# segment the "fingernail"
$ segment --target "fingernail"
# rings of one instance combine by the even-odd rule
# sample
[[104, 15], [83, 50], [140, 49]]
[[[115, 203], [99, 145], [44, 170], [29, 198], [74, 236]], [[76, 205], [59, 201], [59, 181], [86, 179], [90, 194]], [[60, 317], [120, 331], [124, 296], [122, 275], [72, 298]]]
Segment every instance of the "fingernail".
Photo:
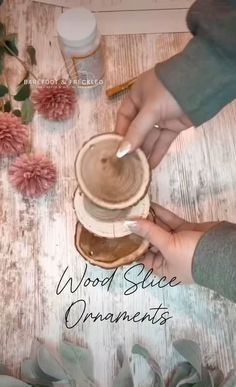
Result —
[[137, 221], [134, 221], [128, 220], [124, 222], [125, 227], [130, 231], [134, 232], [135, 233], [139, 231], [139, 226]]
[[120, 146], [116, 154], [117, 157], [120, 158], [121, 158], [128, 154], [131, 150], [131, 144], [127, 141], [123, 141]]

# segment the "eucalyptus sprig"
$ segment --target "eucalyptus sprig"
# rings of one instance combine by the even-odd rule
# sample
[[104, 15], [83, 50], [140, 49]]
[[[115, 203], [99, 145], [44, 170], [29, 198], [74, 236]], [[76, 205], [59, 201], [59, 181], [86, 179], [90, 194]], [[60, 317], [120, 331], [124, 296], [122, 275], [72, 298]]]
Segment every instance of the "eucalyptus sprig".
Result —
[[[25, 61], [24, 61], [18, 56], [19, 54], [17, 46], [17, 34], [15, 33], [11, 33], [7, 34], [5, 24], [4, 24], [0, 22], [0, 75], [1, 73], [1, 69], [3, 72], [4, 64], [4, 55], [7, 54], [16, 58], [19, 62], [24, 68], [26, 72], [30, 74], [33, 78], [37, 80], [36, 76], [31, 70]], [[36, 53], [35, 49], [32, 45], [28, 45], [26, 51], [28, 54], [30, 59], [31, 65], [35, 65], [36, 63]]]
[[[23, 123], [27, 124], [31, 122], [33, 118], [34, 114], [34, 106], [31, 100], [31, 89], [30, 84], [26, 82], [31, 75], [36, 81], [37, 78], [29, 66], [33, 66], [37, 64], [36, 57], [36, 52], [35, 48], [31, 45], [27, 46], [26, 51], [29, 57], [30, 65], [19, 57], [19, 54], [17, 46], [17, 34], [13, 33], [7, 33], [5, 24], [0, 22], [0, 76], [6, 79], [4, 83], [0, 84], [0, 111], [7, 112], [11, 112], [17, 116], [22, 118]], [[4, 60], [6, 55], [14, 57], [23, 67], [25, 71], [25, 74], [22, 81], [17, 85], [17, 93], [14, 95], [11, 94], [9, 85], [7, 84], [6, 77], [4, 77]], [[14, 109], [14, 101], [21, 102], [21, 109]]]
[[89, 350], [69, 343], [64, 341], [61, 343], [56, 358], [39, 340], [34, 340], [32, 344], [30, 358], [24, 360], [21, 365], [21, 377], [24, 382], [21, 381], [10, 376], [8, 371], [4, 365], [0, 365], [0, 387], [27, 387], [31, 386], [36, 387], [90, 387], [98, 387], [93, 380], [93, 361], [92, 356]]
[[[225, 379], [222, 372], [217, 368], [213, 368], [203, 366], [200, 348], [196, 343], [190, 340], [177, 340], [173, 345], [176, 350], [185, 360], [177, 365], [166, 382], [165, 382], [159, 365], [151, 356], [146, 349], [137, 344], [133, 346], [131, 357], [127, 360], [123, 355], [119, 347], [117, 354], [120, 370], [111, 387], [134, 387], [141, 382], [147, 387], [235, 387], [236, 383], [236, 370], [232, 370]], [[89, 387], [96, 387], [98, 386], [93, 377], [93, 359], [89, 350], [73, 344], [63, 341], [60, 345], [57, 354], [53, 355], [46, 346], [37, 340], [33, 340], [30, 357], [22, 362], [21, 369], [21, 377], [23, 381], [11, 377], [9, 372], [5, 366], [0, 364], [0, 386], [9, 387]], [[142, 362], [145, 367], [140, 366]]]
[[[112, 386], [113, 387], [134, 387], [142, 382], [145, 387], [236, 387], [236, 369], [232, 370], [225, 379], [222, 371], [218, 368], [214, 368], [203, 366], [201, 351], [197, 343], [190, 340], [181, 339], [174, 342], [173, 346], [180, 356], [181, 355], [185, 360], [178, 364], [170, 375], [167, 381], [165, 381], [159, 365], [150, 355], [146, 349], [137, 344], [133, 346], [131, 357], [126, 361], [118, 354], [118, 358], [120, 365], [120, 370]], [[140, 367], [141, 364], [146, 367]]]

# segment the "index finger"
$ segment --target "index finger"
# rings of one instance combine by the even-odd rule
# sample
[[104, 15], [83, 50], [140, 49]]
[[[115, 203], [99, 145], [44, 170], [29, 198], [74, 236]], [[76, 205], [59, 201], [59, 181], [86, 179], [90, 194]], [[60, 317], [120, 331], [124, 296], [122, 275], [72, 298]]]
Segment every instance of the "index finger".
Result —
[[168, 231], [177, 229], [187, 223], [186, 221], [175, 214], [169, 210], [163, 207], [156, 203], [152, 203], [152, 205], [151, 207], [154, 211], [158, 219], [160, 219], [169, 229], [170, 230]]
[[123, 136], [126, 134], [131, 123], [136, 116], [139, 110], [137, 106], [135, 104], [129, 93], [125, 98], [121, 105], [121, 106], [118, 111], [116, 125], [115, 132]]

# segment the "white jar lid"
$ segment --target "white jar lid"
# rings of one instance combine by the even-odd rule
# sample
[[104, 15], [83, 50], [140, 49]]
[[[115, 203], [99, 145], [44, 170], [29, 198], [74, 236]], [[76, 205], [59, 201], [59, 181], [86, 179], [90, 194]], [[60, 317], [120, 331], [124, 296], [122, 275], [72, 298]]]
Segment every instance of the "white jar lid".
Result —
[[64, 44], [74, 47], [80, 47], [91, 44], [95, 40], [97, 32], [97, 26], [96, 19], [94, 15], [90, 10], [83, 7], [79, 7], [77, 8], [73, 8], [64, 12], [59, 18], [57, 24], [57, 31]]

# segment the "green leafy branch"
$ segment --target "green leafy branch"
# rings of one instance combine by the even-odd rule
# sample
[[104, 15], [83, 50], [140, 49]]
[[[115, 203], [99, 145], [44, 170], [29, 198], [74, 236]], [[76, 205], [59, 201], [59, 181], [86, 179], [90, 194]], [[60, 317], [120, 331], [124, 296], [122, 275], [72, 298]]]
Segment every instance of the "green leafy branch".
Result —
[[[120, 370], [117, 376], [113, 382], [112, 387], [133, 387], [136, 385], [135, 380], [143, 380], [146, 387], [234, 387], [236, 384], [236, 370], [232, 370], [225, 379], [222, 372], [216, 368], [204, 367], [202, 363], [202, 357], [200, 348], [197, 344], [190, 340], [177, 340], [173, 345], [175, 349], [185, 360], [178, 364], [165, 384], [161, 370], [157, 362], [152, 358], [147, 350], [139, 345], [134, 345], [130, 359], [125, 359], [120, 348], [117, 353]], [[0, 385], [6, 387], [43, 387], [96, 387], [99, 385], [94, 381], [93, 370], [93, 360], [91, 352], [87, 349], [64, 341], [60, 344], [56, 358], [39, 340], [33, 340], [30, 358], [24, 360], [21, 365], [21, 376], [23, 381], [11, 377], [9, 372], [4, 365], [0, 365]], [[139, 367], [143, 363], [145, 367]]]
[[[31, 97], [31, 89], [30, 84], [26, 82], [31, 75], [36, 81], [37, 78], [32, 71], [27, 63], [20, 58], [17, 46], [17, 34], [13, 33], [7, 34], [5, 25], [0, 22], [0, 76], [4, 76], [4, 64], [5, 54], [14, 57], [23, 67], [25, 71], [25, 75], [23, 79], [19, 84], [15, 95], [11, 95], [9, 86], [6, 81], [2, 84], [0, 84], [0, 110], [4, 112], [11, 112], [17, 116], [22, 118], [22, 120], [26, 125], [32, 121], [34, 114], [34, 107], [30, 97]], [[31, 44], [25, 48], [30, 60], [30, 65], [33, 66], [37, 64], [36, 57], [36, 52], [35, 48]], [[21, 103], [21, 110], [13, 108], [14, 100]]]

